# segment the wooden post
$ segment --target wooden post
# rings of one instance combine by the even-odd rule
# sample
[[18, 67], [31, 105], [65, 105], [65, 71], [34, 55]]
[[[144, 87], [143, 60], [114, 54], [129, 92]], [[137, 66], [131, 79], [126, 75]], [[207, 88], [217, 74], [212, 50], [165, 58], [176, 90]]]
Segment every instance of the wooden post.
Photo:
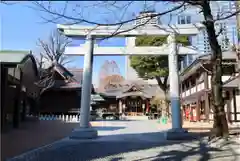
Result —
[[[208, 120], [209, 121], [210, 107], [209, 97], [208, 92], [205, 92], [204, 94], [205, 110], [204, 108], [205, 112], [205, 116], [206, 120]], [[206, 71], [204, 73], [204, 87], [205, 89], [209, 89], [208, 79], [208, 75]]]
[[235, 122], [240, 121], [239, 119], [238, 121], [237, 114], [238, 111], [237, 110], [236, 97], [236, 92], [234, 89], [232, 92], [233, 101], [234, 111], [234, 115], [235, 119], [234, 120]]
[[189, 84], [189, 95], [193, 94], [192, 93], [191, 89], [192, 87], [192, 78], [191, 78], [188, 80]]
[[0, 98], [1, 104], [1, 130], [5, 130], [6, 126], [6, 100], [7, 94], [8, 90], [7, 92], [8, 82], [8, 68], [4, 67], [4, 65], [2, 64], [0, 64], [0, 68], [1, 76], [0, 78], [1, 82], [0, 80], [1, 84], [0, 82], [1, 90], [0, 88], [1, 92], [1, 100]]
[[210, 109], [209, 104], [210, 103], [209, 100], [208, 92], [205, 92], [204, 94], [204, 98], [205, 102], [204, 100], [205, 104], [205, 116], [206, 120], [209, 120]]
[[[238, 42], [236, 46], [237, 62], [238, 65], [237, 66], [238, 73], [240, 74], [240, 14], [239, 12], [236, 16], [237, 22], [237, 34]], [[235, 1], [236, 10], [239, 10], [240, 8], [240, 1]], [[239, 80], [238, 88], [240, 91], [240, 77], [238, 78]]]
[[[182, 81], [182, 95], [185, 91], [185, 81]], [[185, 97], [185, 94], [184, 94], [182, 98]]]
[[122, 106], [122, 102], [120, 98], [119, 101], [119, 113], [122, 114], [123, 113]]
[[23, 73], [21, 71], [20, 73], [20, 80], [19, 84], [16, 85], [16, 90], [14, 106], [13, 121], [13, 126], [14, 128], [18, 128], [20, 123], [20, 109], [22, 97], [21, 98], [22, 91], [21, 93], [22, 85], [22, 77]]
[[184, 91], [183, 86], [183, 82], [181, 82], [180, 85], [180, 99], [182, 99], [183, 89]]
[[198, 80], [199, 75], [197, 73], [197, 76], [195, 78], [195, 88], [196, 92], [198, 92], [198, 88], [197, 87], [199, 83]]
[[232, 94], [231, 93], [233, 92], [229, 91], [229, 96], [227, 100], [226, 99], [227, 112], [226, 110], [227, 119], [229, 123], [232, 123], [231, 112], [231, 100]]
[[208, 75], [206, 71], [204, 73], [204, 87], [205, 89], [209, 89], [208, 79]]
[[197, 116], [197, 121], [200, 121], [200, 115], [201, 101], [201, 97], [202, 96], [198, 97], [197, 102], [196, 112]]
[[24, 97], [22, 101], [22, 110], [21, 117], [21, 121], [25, 121], [26, 117], [26, 95], [24, 95]]

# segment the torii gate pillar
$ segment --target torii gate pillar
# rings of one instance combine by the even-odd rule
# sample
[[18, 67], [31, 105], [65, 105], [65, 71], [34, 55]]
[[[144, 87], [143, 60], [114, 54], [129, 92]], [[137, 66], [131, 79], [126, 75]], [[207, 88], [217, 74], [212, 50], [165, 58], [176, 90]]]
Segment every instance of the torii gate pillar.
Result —
[[170, 50], [168, 58], [169, 63], [169, 71], [170, 95], [171, 108], [172, 118], [172, 129], [171, 129], [165, 133], [165, 138], [168, 140], [183, 139], [187, 137], [187, 131], [182, 128], [182, 121], [181, 112], [180, 105], [181, 107], [180, 101], [180, 97], [179, 86], [180, 82], [179, 80], [178, 55], [177, 51], [178, 52], [176, 40], [176, 35], [174, 34], [170, 34], [167, 39], [169, 46]]
[[169, 45], [170, 51], [168, 58], [169, 70], [169, 75], [170, 91], [169, 89], [170, 95], [171, 108], [172, 116], [172, 129], [178, 130], [182, 128], [182, 123], [181, 125], [182, 119], [181, 121], [180, 102], [179, 83], [179, 79], [178, 60], [178, 55], [177, 50], [178, 52], [176, 41], [176, 35], [174, 34], [170, 34], [167, 39]]
[[70, 137], [72, 139], [92, 139], [97, 137], [98, 135], [97, 130], [93, 128], [89, 127], [90, 121], [89, 122], [90, 112], [90, 108], [92, 85], [92, 78], [93, 62], [94, 42], [94, 38], [90, 35], [89, 34], [86, 38], [86, 44], [88, 47], [88, 51], [84, 56], [84, 60], [83, 79], [81, 95], [81, 100], [80, 119], [80, 128], [75, 129], [72, 133]]

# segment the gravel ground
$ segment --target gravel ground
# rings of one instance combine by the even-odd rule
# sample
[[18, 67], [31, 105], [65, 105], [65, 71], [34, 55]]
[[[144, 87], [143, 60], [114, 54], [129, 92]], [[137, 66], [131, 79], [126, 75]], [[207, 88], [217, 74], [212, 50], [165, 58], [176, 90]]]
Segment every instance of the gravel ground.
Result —
[[163, 131], [167, 130], [167, 126], [162, 126], [156, 123], [156, 121], [113, 121], [109, 122], [105, 121], [106, 122], [101, 122], [101, 126], [96, 127], [99, 133], [99, 137], [94, 140], [70, 140], [67, 138], [53, 144], [24, 154], [8, 161], [89, 161], [96, 161], [100, 160], [113, 161], [157, 161], [161, 160], [174, 161], [204, 161], [208, 160], [215, 161], [215, 160], [222, 161], [230, 161], [228, 160], [236, 161], [240, 160], [240, 152], [239, 150], [240, 144], [232, 141], [227, 142], [230, 144], [220, 147], [216, 145], [209, 146], [205, 138], [200, 137], [196, 140], [174, 141], [165, 141]]

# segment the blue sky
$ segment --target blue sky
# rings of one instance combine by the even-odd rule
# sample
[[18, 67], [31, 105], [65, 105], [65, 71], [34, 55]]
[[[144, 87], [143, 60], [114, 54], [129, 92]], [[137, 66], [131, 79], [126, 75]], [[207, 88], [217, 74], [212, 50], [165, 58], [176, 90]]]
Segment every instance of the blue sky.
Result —
[[[56, 24], [50, 23], [44, 23], [42, 18], [43, 14], [26, 6], [32, 2], [20, 2], [14, 5], [4, 5], [0, 4], [1, 20], [1, 38], [0, 47], [1, 49], [22, 50], [31, 50], [36, 51], [36, 43], [39, 38], [45, 40], [47, 39], [51, 31], [56, 28]], [[99, 71], [105, 60], [114, 60], [118, 65], [120, 69], [121, 74], [125, 76], [125, 67], [124, 69], [125, 61], [125, 56], [99, 56], [94, 58], [94, 72], [93, 79], [94, 83], [97, 83]], [[88, 19], [95, 20], [103, 20], [107, 18], [111, 19], [104, 9], [97, 7], [99, 12], [103, 11], [105, 14], [100, 14], [92, 12], [93, 8], [88, 9], [84, 12], [88, 17]], [[119, 39], [110, 40], [103, 42], [102, 41], [102, 45], [107, 46], [124, 46], [124, 40], [117, 38]], [[129, 13], [124, 14], [129, 17], [130, 13], [133, 17], [143, 8], [138, 6], [143, 4], [137, 1], [132, 7], [128, 9]], [[83, 57], [80, 56], [72, 58], [74, 60], [70, 66], [81, 68], [83, 67]], [[58, 2], [58, 7], [64, 2]], [[84, 3], [90, 3], [90, 1]], [[44, 16], [46, 17], [46, 13]]]
[[[1, 9], [0, 7], [2, 17], [1, 22], [1, 50], [7, 49], [16, 50], [36, 50], [36, 43], [38, 38], [43, 39], [47, 39], [50, 33], [56, 26], [55, 24], [47, 23], [43, 23], [40, 17], [37, 12], [23, 5], [15, 5], [1, 5]], [[98, 74], [102, 65], [104, 64], [105, 60], [114, 60], [118, 65], [120, 69], [121, 74], [124, 75], [125, 56], [98, 56], [94, 58], [94, 72], [93, 79], [97, 84], [96, 80], [98, 79]], [[70, 58], [74, 61], [69, 66], [77, 67], [82, 68], [83, 66], [83, 57], [79, 55], [78, 57]], [[103, 41], [103, 45], [114, 46], [123, 46], [124, 40], [117, 39], [110, 41], [109, 39], [105, 44]]]

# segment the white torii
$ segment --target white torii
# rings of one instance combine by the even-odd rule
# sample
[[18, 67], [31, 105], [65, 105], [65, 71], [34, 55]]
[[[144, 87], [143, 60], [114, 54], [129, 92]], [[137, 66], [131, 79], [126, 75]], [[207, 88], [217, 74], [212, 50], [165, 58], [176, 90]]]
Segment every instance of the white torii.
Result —
[[[149, 25], [128, 31], [134, 26], [127, 25], [123, 26], [100, 26], [96, 27], [92, 26], [82, 26], [74, 25], [70, 26], [62, 25], [57, 25], [58, 29], [65, 35], [69, 37], [86, 37], [86, 40], [85, 44], [78, 47], [67, 47], [65, 53], [65, 54], [70, 55], [84, 55], [84, 60], [83, 81], [81, 103], [80, 124], [80, 128], [75, 130], [72, 134], [71, 138], [92, 138], [97, 137], [97, 131], [89, 127], [90, 103], [91, 91], [92, 85], [92, 75], [93, 59], [93, 55], [168, 55], [169, 66], [170, 92], [171, 103], [172, 119], [172, 130], [165, 134], [171, 134], [167, 137], [175, 136], [177, 135], [171, 135], [177, 133], [178, 138], [180, 133], [185, 132], [182, 128], [180, 106], [179, 79], [177, 57], [177, 55], [198, 54], [198, 53], [195, 49], [191, 47], [185, 47], [176, 45], [176, 35], [180, 35], [193, 36], [199, 34], [199, 29], [203, 29], [203, 25], [199, 23], [200, 24], [190, 24], [166, 26], [166, 25]], [[142, 35], [163, 36], [168, 36], [167, 40], [167, 44], [159, 47], [135, 47], [135, 38], [138, 36], [144, 36]], [[100, 38], [116, 34], [116, 31], [120, 33], [114, 37], [126, 37], [127, 39], [126, 47], [100, 47], [94, 44], [94, 38]]]

